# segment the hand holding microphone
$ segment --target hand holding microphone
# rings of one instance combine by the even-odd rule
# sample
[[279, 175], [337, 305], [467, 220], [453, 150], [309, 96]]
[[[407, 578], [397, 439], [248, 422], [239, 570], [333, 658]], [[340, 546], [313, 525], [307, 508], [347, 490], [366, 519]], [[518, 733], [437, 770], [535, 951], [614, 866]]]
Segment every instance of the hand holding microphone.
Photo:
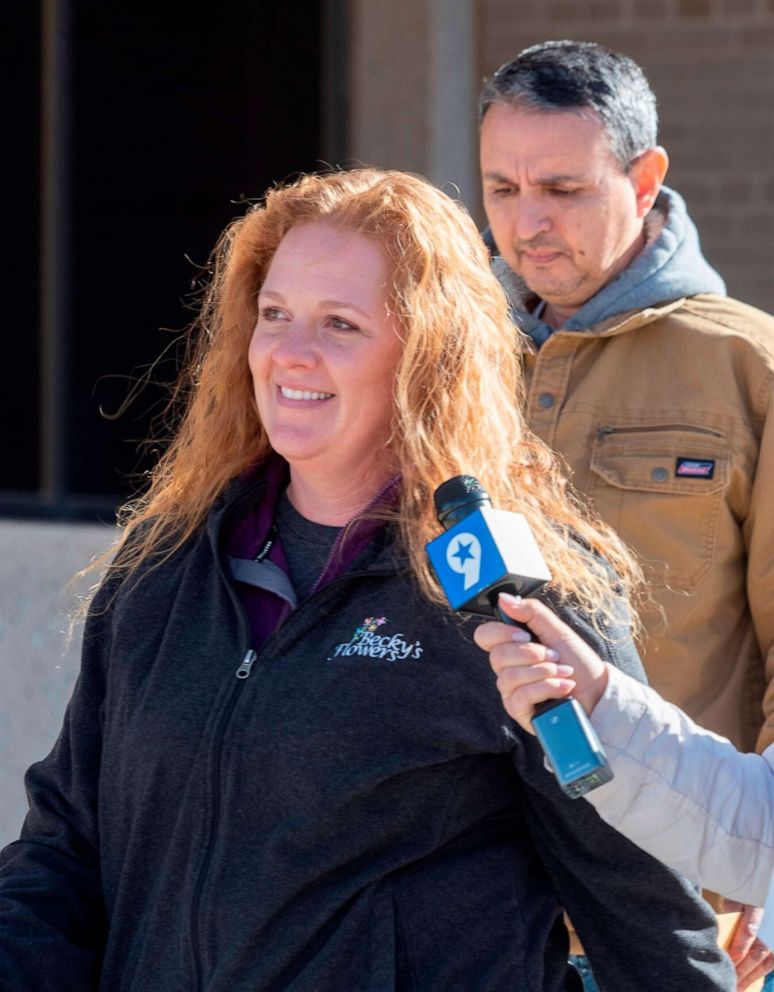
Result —
[[536, 600], [520, 600], [503, 593], [500, 598], [501, 606], [510, 616], [533, 632], [537, 640], [529, 640], [530, 635], [522, 630], [511, 630], [496, 622], [484, 623], [475, 631], [474, 638], [477, 645], [490, 654], [490, 662], [497, 677], [497, 685], [507, 712], [526, 730], [533, 734], [532, 720], [543, 703], [573, 695], [589, 715], [603, 694], [607, 683], [608, 668], [592, 648], [544, 604]]
[[[427, 552], [434, 570], [452, 608], [464, 612], [497, 617], [503, 623], [523, 627], [522, 623], [501, 609], [500, 593], [529, 597], [552, 578], [524, 515], [494, 509], [487, 493], [478, 481], [470, 476], [457, 476], [439, 486], [434, 496], [437, 517], [446, 531], [427, 545]], [[611, 780], [612, 773], [600, 742], [582, 706], [572, 697], [543, 701], [532, 717], [530, 729], [536, 734], [563, 791], [573, 799]], [[515, 635], [510, 633], [508, 639], [512, 644]]]

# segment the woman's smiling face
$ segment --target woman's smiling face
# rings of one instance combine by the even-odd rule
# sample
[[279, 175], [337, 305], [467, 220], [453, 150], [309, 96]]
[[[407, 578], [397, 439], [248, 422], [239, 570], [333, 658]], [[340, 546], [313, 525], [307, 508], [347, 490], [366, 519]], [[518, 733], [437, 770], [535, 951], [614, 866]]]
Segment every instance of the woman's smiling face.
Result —
[[310, 470], [319, 478], [335, 481], [344, 473], [360, 473], [377, 487], [392, 474], [389, 453], [385, 449], [392, 423], [394, 375], [402, 348], [394, 316], [389, 313], [387, 289], [390, 271], [387, 257], [378, 239], [316, 220], [292, 227], [276, 249], [259, 294], [259, 315], [249, 348], [249, 361], [257, 407], [272, 446], [296, 470]]

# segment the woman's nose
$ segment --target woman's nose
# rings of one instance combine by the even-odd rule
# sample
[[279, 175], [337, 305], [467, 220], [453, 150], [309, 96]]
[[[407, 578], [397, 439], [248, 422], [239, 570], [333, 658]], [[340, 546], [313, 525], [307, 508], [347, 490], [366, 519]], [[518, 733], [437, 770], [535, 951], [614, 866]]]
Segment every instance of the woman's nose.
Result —
[[302, 320], [293, 320], [287, 327], [279, 339], [274, 349], [273, 354], [274, 361], [286, 368], [302, 366], [311, 368], [318, 360], [314, 329], [312, 325]]

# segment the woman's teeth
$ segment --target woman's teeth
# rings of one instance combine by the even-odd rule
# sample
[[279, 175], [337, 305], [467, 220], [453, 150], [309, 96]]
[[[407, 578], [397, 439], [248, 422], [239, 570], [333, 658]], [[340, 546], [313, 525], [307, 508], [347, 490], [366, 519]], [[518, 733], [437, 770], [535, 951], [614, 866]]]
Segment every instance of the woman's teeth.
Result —
[[317, 392], [305, 390], [295, 390], [284, 387], [280, 387], [281, 394], [283, 397], [295, 400], [321, 400], [331, 398], [334, 394]]

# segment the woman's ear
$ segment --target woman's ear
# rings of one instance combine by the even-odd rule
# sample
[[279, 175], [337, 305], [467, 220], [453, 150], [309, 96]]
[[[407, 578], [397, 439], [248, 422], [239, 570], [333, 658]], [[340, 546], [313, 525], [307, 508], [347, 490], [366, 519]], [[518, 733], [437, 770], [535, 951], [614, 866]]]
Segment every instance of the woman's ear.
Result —
[[655, 146], [642, 153], [632, 162], [629, 174], [634, 186], [638, 210], [638, 216], [644, 218], [653, 206], [660, 190], [668, 169], [669, 161], [666, 150], [660, 146]]

